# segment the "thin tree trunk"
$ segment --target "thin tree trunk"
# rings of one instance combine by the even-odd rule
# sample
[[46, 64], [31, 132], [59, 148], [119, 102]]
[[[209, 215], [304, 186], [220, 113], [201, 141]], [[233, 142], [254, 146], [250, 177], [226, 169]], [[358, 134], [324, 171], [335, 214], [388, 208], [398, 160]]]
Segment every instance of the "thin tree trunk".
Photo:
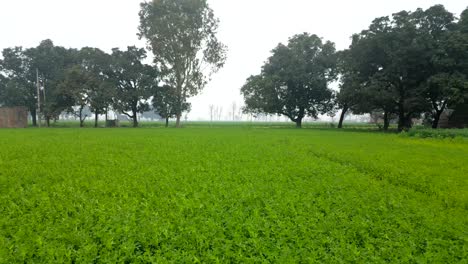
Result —
[[133, 111], [133, 118], [132, 116], [133, 120], [133, 127], [136, 127], [134, 128], [138, 127], [138, 122], [137, 115], [136, 111]]
[[50, 127], [50, 118], [48, 115], [46, 118], [46, 123], [47, 127]]
[[36, 109], [34, 109], [30, 111], [32, 119], [32, 124], [33, 126], [37, 126], [37, 122]]
[[386, 110], [384, 113], [384, 123], [383, 130], [386, 131], [388, 130], [390, 122], [389, 119], [389, 114]]
[[338, 127], [340, 130], [343, 126], [343, 124], [344, 118], [345, 117], [347, 110], [348, 112], [348, 106], [346, 105], [344, 105], [341, 113], [339, 122]]
[[406, 123], [404, 111], [404, 107], [402, 102], [400, 101], [399, 105], [398, 106], [398, 131], [400, 132], [406, 129]]
[[166, 117], [166, 121], [165, 125], [166, 129], [169, 125], [169, 119], [170, 118]]
[[80, 127], [81, 129], [83, 126], [83, 121], [84, 121], [82, 117], [82, 115], [83, 107], [80, 107], [79, 113]]

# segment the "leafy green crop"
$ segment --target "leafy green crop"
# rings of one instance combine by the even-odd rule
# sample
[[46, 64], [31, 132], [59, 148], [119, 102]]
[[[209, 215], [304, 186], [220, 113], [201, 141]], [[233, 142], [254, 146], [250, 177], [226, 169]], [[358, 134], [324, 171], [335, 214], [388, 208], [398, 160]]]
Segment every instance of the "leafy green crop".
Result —
[[404, 136], [414, 137], [427, 138], [450, 138], [463, 137], [468, 138], [468, 129], [422, 129], [414, 128], [407, 132], [401, 134]]
[[464, 140], [442, 140], [409, 138], [391, 134], [304, 129], [268, 129], [245, 127], [222, 127], [210, 128], [200, 127], [181, 129], [144, 128], [140, 129], [54, 129], [0, 130], [0, 263], [166, 263], [200, 262], [204, 263], [251, 262], [293, 263], [298, 262], [343, 263], [351, 262], [370, 263], [399, 262], [410, 263], [464, 263], [468, 257], [468, 142]]

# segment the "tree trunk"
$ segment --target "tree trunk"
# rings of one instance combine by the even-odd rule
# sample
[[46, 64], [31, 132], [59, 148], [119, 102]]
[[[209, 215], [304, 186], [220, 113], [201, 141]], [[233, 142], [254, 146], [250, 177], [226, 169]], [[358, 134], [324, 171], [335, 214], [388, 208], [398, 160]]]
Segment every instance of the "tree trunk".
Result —
[[50, 118], [48, 115], [46, 118], [46, 123], [47, 127], [50, 127]]
[[98, 114], [96, 111], [95, 116], [95, 126], [93, 127], [97, 128], [98, 126]]
[[84, 121], [82, 117], [83, 106], [81, 106], [79, 110], [79, 114], [80, 128], [84, 127], [83, 126], [83, 121]]
[[405, 130], [407, 130], [411, 129], [413, 124], [412, 122], [411, 113], [407, 113], [409, 114], [405, 117]]
[[33, 126], [37, 126], [37, 122], [36, 109], [32, 109], [34, 110], [30, 110], [31, 115], [32, 119], [32, 124]]
[[345, 117], [347, 110], [348, 112], [348, 106], [346, 105], [344, 105], [341, 113], [339, 122], [338, 127], [340, 130], [343, 126], [343, 124], [344, 118]]
[[384, 123], [383, 130], [386, 131], [388, 130], [390, 122], [389, 119], [389, 114], [386, 110], [384, 113]]
[[176, 127], [178, 128], [182, 127], [180, 125], [181, 114], [177, 114], [176, 117]]
[[138, 127], [138, 125], [137, 112], [135, 111], [133, 111], [133, 117], [132, 115], [133, 121], [133, 127], [136, 127], [134, 128]]
[[406, 123], [404, 111], [404, 107], [402, 102], [400, 101], [398, 105], [398, 131], [400, 132], [406, 129]]
[[105, 119], [107, 125], [108, 117], [108, 108], [106, 108], [105, 111]]
[[167, 128], [169, 125], [169, 119], [167, 116], [166, 118], [165, 121], [166, 119], [165, 127]]
[[296, 125], [296, 128], [302, 128], [302, 117], [298, 117], [295, 121]]
[[437, 104], [435, 100], [433, 100], [432, 103], [435, 112], [433, 115], [434, 119], [432, 124], [432, 128], [435, 129], [437, 129], [439, 124], [441, 114], [443, 113], [446, 107], [447, 103], [448, 102], [444, 102], [440, 108], [439, 110]]
[[439, 125], [439, 123], [440, 117], [442, 113], [442, 111], [435, 111], [437, 112], [433, 115], [434, 119], [432, 123], [432, 127], [433, 129], [437, 129]]

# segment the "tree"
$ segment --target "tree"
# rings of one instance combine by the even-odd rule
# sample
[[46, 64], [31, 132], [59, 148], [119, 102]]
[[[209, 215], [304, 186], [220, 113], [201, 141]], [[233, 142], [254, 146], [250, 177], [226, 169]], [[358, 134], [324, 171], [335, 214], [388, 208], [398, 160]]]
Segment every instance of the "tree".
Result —
[[232, 120], [235, 121], [236, 110], [237, 108], [236, 102], [232, 102], [231, 108], [232, 110]]
[[50, 40], [48, 39], [41, 42], [38, 47], [32, 48], [25, 51], [25, 54], [28, 58], [30, 72], [39, 72], [39, 80], [44, 88], [43, 94], [44, 98], [41, 102], [42, 113], [45, 117], [47, 126], [49, 126], [51, 119], [59, 116], [61, 112], [72, 106], [68, 105], [71, 101], [67, 100], [63, 100], [63, 93], [59, 86], [64, 79], [65, 74], [67, 70], [76, 64], [77, 50], [71, 49], [66, 49], [63, 47], [53, 45], [55, 44]]
[[116, 89], [113, 102], [114, 109], [115, 109], [132, 119], [134, 128], [138, 126], [138, 113], [142, 113], [149, 110], [149, 105], [147, 101], [151, 96], [154, 89], [158, 84], [157, 75], [157, 70], [151, 66], [147, 65], [142, 62], [146, 57], [146, 51], [131, 45], [126, 51], [122, 51], [117, 48], [112, 49], [112, 60], [108, 74]]
[[6, 93], [5, 89], [7, 80], [1, 73], [0, 76], [0, 106], [3, 106], [7, 104], [5, 102], [8, 97], [5, 95]]
[[426, 81], [422, 84], [426, 90], [425, 94], [428, 101], [432, 107], [432, 127], [437, 129], [441, 113], [448, 107], [463, 103], [466, 92], [466, 75], [465, 75], [468, 57], [468, 50], [466, 44], [468, 40], [461, 31], [457, 29], [454, 15], [446, 10], [442, 5], [436, 5], [424, 11], [418, 10], [414, 15], [417, 20], [419, 36], [423, 41], [425, 45], [425, 52], [428, 58], [425, 62], [423, 74]]
[[226, 56], [226, 47], [217, 39], [216, 35], [219, 21], [215, 17], [213, 11], [209, 6], [206, 0], [153, 0], [153, 1], [141, 3], [139, 37], [147, 40], [149, 49], [153, 52], [155, 64], [160, 67], [164, 83], [173, 89], [176, 97], [174, 107], [176, 114], [176, 126], [180, 127], [181, 116], [188, 98], [199, 93], [207, 83], [209, 76], [223, 66]]
[[363, 86], [361, 85], [360, 74], [354, 71], [354, 62], [351, 52], [355, 51], [354, 48], [338, 52], [338, 64], [337, 68], [340, 74], [340, 89], [336, 96], [336, 102], [341, 111], [338, 127], [340, 130], [343, 126], [344, 119], [349, 110], [355, 113], [368, 113], [373, 109], [369, 105], [367, 96], [365, 96]]
[[2, 90], [0, 93], [0, 103], [6, 106], [26, 106], [31, 114], [33, 125], [37, 126], [36, 117], [37, 100], [36, 99], [35, 70], [31, 69], [30, 61], [22, 47], [16, 47], [12, 48], [7, 48], [2, 51], [3, 58], [0, 62], [0, 77], [2, 77]]
[[393, 111], [398, 115], [398, 127], [399, 131], [411, 128], [411, 119], [418, 116], [430, 107], [425, 99], [422, 84], [425, 80], [425, 63], [428, 59], [424, 40], [419, 29], [418, 18], [422, 11], [418, 9], [415, 13], [403, 11], [392, 15], [392, 19], [385, 17], [375, 19], [367, 30], [362, 31], [359, 35], [354, 36], [351, 48], [350, 46], [353, 71], [364, 88], [373, 108], [385, 110], [386, 116]]
[[457, 26], [457, 30], [462, 33], [464, 34], [468, 34], [468, 7], [461, 13], [460, 18], [460, 19]]
[[[168, 127], [169, 123], [169, 119], [176, 116], [177, 112], [175, 107], [177, 98], [176, 94], [174, 89], [167, 85], [162, 85], [164, 86], [158, 87], [153, 97], [153, 107], [156, 113], [160, 115], [161, 117], [165, 119], [165, 126]], [[183, 106], [183, 111], [190, 109], [190, 104], [186, 102]]]
[[97, 80], [82, 68], [78, 64], [70, 69], [65, 73], [64, 79], [59, 86], [60, 91], [62, 96], [62, 100], [68, 102], [67, 105], [68, 105], [67, 112], [71, 113], [75, 116], [79, 118], [80, 123], [80, 127], [84, 127], [84, 120], [88, 117], [82, 113], [84, 109], [90, 102], [89, 95], [92, 87], [97, 85]]
[[85, 71], [88, 79], [88, 89], [87, 94], [90, 108], [95, 116], [95, 127], [98, 127], [98, 116], [101, 114], [107, 114], [109, 107], [112, 103], [115, 91], [111, 81], [108, 76], [109, 68], [111, 61], [111, 57], [100, 49], [94, 48], [86, 47], [81, 49], [78, 55], [79, 57], [79, 64], [83, 71]]
[[287, 46], [280, 44], [272, 51], [273, 55], [268, 59], [267, 63], [263, 66], [261, 74], [257, 76], [251, 76], [241, 90], [246, 104], [245, 111], [253, 113], [278, 114], [286, 116], [295, 123], [299, 129], [302, 125], [302, 119], [307, 116], [317, 118], [319, 114], [324, 114], [333, 110], [333, 91], [327, 87], [336, 77], [336, 56], [334, 44], [328, 41], [324, 43], [318, 36], [304, 33], [291, 37]]
[[215, 115], [215, 106], [212, 104], [210, 104], [209, 107], [210, 118], [210, 122], [213, 122], [213, 118]]
[[88, 116], [84, 113], [85, 107], [89, 106], [91, 110], [95, 115], [95, 122], [94, 126], [97, 127], [98, 123], [98, 115], [106, 111], [112, 99], [113, 89], [109, 81], [105, 80], [103, 76], [95, 73], [89, 69], [77, 64], [66, 71], [63, 81], [60, 83], [59, 88], [62, 104], [68, 106], [66, 110], [80, 119], [80, 127], [84, 127], [84, 121]]

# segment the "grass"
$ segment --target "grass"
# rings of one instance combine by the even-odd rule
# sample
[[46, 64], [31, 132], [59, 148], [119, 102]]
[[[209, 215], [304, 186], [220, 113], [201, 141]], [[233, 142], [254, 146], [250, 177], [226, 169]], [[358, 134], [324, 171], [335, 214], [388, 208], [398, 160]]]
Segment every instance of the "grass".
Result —
[[147, 128], [135, 129], [80, 129], [72, 128], [0, 130], [0, 263], [185, 263], [267, 262], [288, 263], [302, 262], [341, 263], [351, 262], [370, 263], [401, 262], [466, 263], [468, 249], [468, 142], [464, 138], [448, 139], [413, 138], [400, 135], [315, 129], [278, 129], [259, 126], [223, 126], [209, 127], [196, 124], [182, 129]]

